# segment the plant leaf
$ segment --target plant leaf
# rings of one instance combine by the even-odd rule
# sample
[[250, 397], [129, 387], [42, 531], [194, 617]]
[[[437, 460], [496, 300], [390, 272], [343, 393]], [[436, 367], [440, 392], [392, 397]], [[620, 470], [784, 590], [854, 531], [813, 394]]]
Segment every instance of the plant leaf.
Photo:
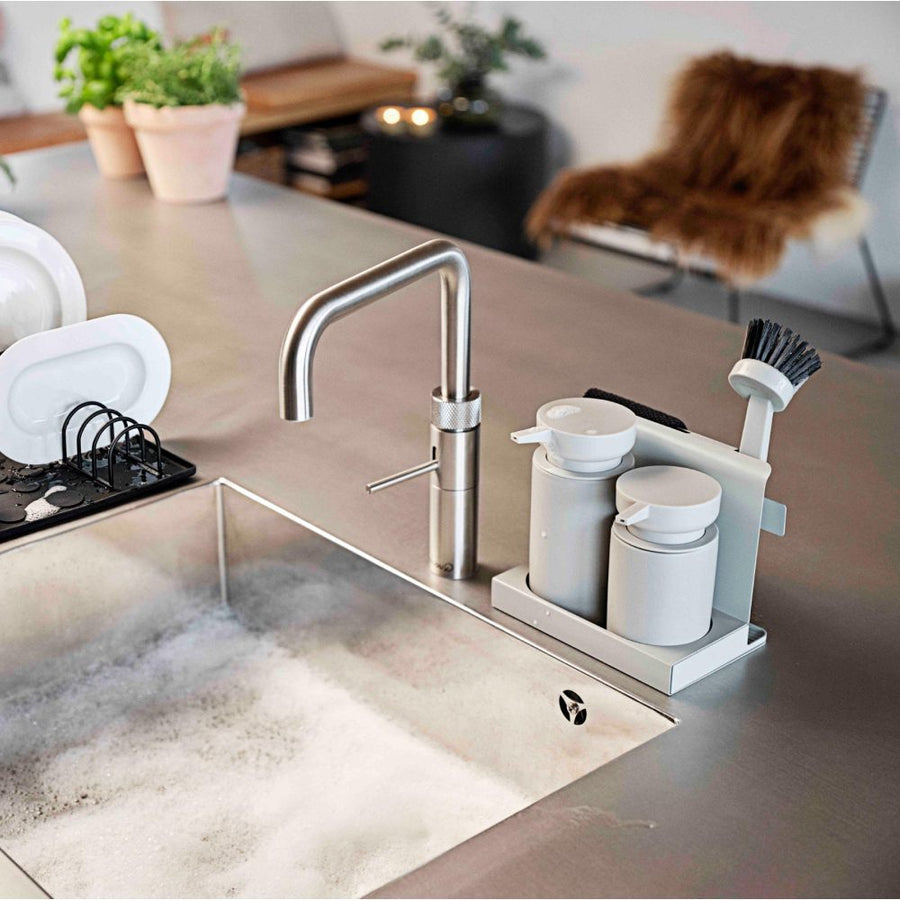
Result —
[[509, 55], [517, 55], [533, 60], [542, 60], [546, 55], [543, 46], [535, 39], [524, 35], [521, 20], [505, 15], [498, 28], [493, 31], [472, 20], [456, 21], [447, 5], [439, 5], [435, 11], [435, 19], [445, 34], [433, 34], [420, 38], [391, 36], [381, 42], [380, 49], [389, 52], [400, 47], [412, 47], [416, 60], [438, 64], [438, 77], [451, 84], [468, 75], [483, 75], [492, 71], [507, 71]]
[[2, 156], [0, 156], [0, 169], [7, 179], [10, 185], [14, 186], [16, 183], [16, 178], [12, 169], [6, 159]]

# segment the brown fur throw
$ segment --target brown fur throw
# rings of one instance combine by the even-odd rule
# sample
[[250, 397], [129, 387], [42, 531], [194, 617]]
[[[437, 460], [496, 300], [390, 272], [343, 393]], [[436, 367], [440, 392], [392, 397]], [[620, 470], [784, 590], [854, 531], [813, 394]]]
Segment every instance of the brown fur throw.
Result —
[[571, 223], [621, 223], [647, 229], [654, 239], [675, 244], [681, 253], [713, 257], [723, 277], [739, 283], [766, 275], [779, 264], [788, 238], [808, 238], [817, 217], [851, 206], [855, 195], [846, 181], [850, 155], [861, 126], [865, 89], [861, 75], [826, 69], [764, 64], [723, 52], [691, 61], [676, 80], [670, 101], [666, 145], [636, 164], [563, 171], [538, 199], [527, 218], [529, 236], [545, 243], [553, 233], [564, 234]]

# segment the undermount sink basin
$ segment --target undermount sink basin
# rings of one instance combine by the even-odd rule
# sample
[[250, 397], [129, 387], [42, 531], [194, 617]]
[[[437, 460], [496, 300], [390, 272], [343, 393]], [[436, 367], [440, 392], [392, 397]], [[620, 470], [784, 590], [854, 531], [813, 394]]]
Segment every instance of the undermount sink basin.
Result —
[[[381, 886], [671, 727], [671, 720], [368, 559], [226, 480], [188, 489], [0, 554], [0, 846], [51, 894], [71, 896], [358, 896]], [[559, 704], [563, 690], [578, 696], [567, 700], [567, 716]]]

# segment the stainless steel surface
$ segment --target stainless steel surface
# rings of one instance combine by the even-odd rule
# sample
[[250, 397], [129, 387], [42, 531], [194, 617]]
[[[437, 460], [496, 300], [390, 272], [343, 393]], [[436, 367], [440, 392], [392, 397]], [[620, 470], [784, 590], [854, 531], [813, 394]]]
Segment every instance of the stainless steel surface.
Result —
[[[27, 643], [33, 662], [15, 682], [0, 686], [0, 835], [9, 854], [54, 896], [361, 896], [674, 726], [667, 717], [550, 657], [429, 589], [377, 565], [240, 486], [222, 480], [178, 492], [0, 555], [0, 563], [15, 562], [4, 605], [5, 619], [32, 621]], [[45, 575], [44, 589], [66, 600], [58, 621], [37, 622], [24, 574]], [[560, 711], [563, 690], [580, 697], [577, 728]], [[2, 633], [0, 655], [21, 657], [21, 641]], [[87, 621], [61, 647], [57, 629], [80, 617]]]
[[44, 898], [48, 896], [45, 891], [11, 859], [0, 849], [0, 897], [7, 898], [18, 898], [22, 900], [26, 898]]
[[[295, 299], [431, 237], [425, 231], [249, 179], [235, 178], [229, 202], [193, 207], [155, 204], [145, 181], [107, 182], [98, 177], [86, 145], [17, 155], [12, 161], [19, 180], [6, 208], [53, 233], [73, 257], [86, 282], [90, 316], [122, 311], [145, 316], [162, 331], [173, 354], [173, 388], [157, 424], [165, 443], [211, 477], [225, 474], [427, 585], [676, 716], [682, 724], [396, 882], [382, 893], [394, 896], [894, 896], [900, 882], [898, 781], [900, 589], [896, 434], [900, 431], [898, 375], [823, 354], [824, 368], [775, 424], [768, 495], [791, 507], [786, 537], [762, 537], [753, 618], [769, 631], [768, 646], [669, 699], [489, 608], [490, 577], [527, 559], [530, 460], [507, 438], [542, 402], [599, 386], [680, 416], [692, 430], [737, 445], [745, 409], [726, 381], [741, 351], [743, 329], [472, 246], [465, 247], [477, 289], [472, 350], [477, 382], [488, 398], [482, 447], [480, 572], [474, 580], [449, 582], [430, 574], [421, 512], [430, 486], [420, 481], [370, 497], [359, 486], [384, 468], [386, 452], [397, 461], [424, 459], [422, 384], [433, 384], [440, 323], [425, 283], [345, 319], [317, 349], [318, 416], [301, 430], [279, 420], [272, 361], [295, 309]], [[858, 517], [860, 496], [879, 498]], [[852, 478], [847, 473], [848, 446], [854, 458]]]
[[431, 461], [411, 467], [395, 474], [366, 484], [366, 490], [370, 493], [376, 493], [381, 490], [391, 487], [420, 476], [434, 472], [439, 468], [440, 463], [436, 460], [429, 460]]
[[[322, 333], [329, 324], [438, 271], [441, 281], [442, 382], [432, 395], [432, 458], [438, 465], [417, 466], [368, 485], [369, 493], [396, 485], [427, 472], [433, 473], [430, 495], [430, 527], [429, 558], [432, 572], [453, 579], [469, 579], [477, 569], [478, 500], [478, 450], [481, 398], [470, 384], [471, 305], [471, 276], [464, 252], [446, 240], [431, 240], [316, 294], [301, 306], [288, 329], [281, 347], [279, 375], [281, 417], [291, 421], [306, 421], [312, 418], [312, 373], [314, 354]], [[465, 430], [467, 439], [448, 442], [454, 456], [445, 458], [443, 434], [453, 435]]]

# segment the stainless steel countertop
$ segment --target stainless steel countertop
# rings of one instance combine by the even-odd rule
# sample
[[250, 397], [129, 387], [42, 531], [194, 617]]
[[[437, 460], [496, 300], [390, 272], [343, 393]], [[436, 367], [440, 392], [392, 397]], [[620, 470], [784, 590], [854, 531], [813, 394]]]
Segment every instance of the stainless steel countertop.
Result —
[[[695, 431], [736, 444], [745, 407], [726, 382], [742, 342], [742, 329], [465, 244], [473, 270], [473, 382], [484, 394], [480, 577], [452, 584], [429, 574], [427, 566], [427, 479], [369, 497], [363, 483], [422, 460], [427, 453], [429, 396], [439, 377], [438, 280], [418, 284], [341, 322], [324, 336], [317, 354], [315, 420], [301, 425], [278, 420], [276, 376], [280, 340], [298, 304], [313, 292], [432, 236], [429, 232], [237, 176], [228, 203], [180, 207], [154, 202], [145, 181], [112, 183], [97, 177], [85, 144], [18, 155], [13, 160], [19, 184], [1, 205], [52, 233], [71, 253], [85, 280], [91, 317], [119, 311], [142, 315], [161, 329], [173, 354], [173, 385], [157, 426], [169, 448], [197, 463], [202, 475], [229, 477], [520, 633], [532, 631], [489, 608], [490, 578], [527, 557], [530, 454], [508, 440], [510, 430], [528, 426], [539, 404], [599, 386], [678, 415]], [[787, 536], [762, 536], [753, 620], [770, 630], [768, 646], [670, 699], [547, 638], [541, 644], [681, 720], [677, 727], [381, 890], [383, 896], [676, 896], [895, 895], [900, 885], [899, 721], [896, 687], [900, 682], [900, 553], [896, 446], [900, 379], [824, 353], [824, 368], [774, 422], [769, 496], [789, 505]]]

